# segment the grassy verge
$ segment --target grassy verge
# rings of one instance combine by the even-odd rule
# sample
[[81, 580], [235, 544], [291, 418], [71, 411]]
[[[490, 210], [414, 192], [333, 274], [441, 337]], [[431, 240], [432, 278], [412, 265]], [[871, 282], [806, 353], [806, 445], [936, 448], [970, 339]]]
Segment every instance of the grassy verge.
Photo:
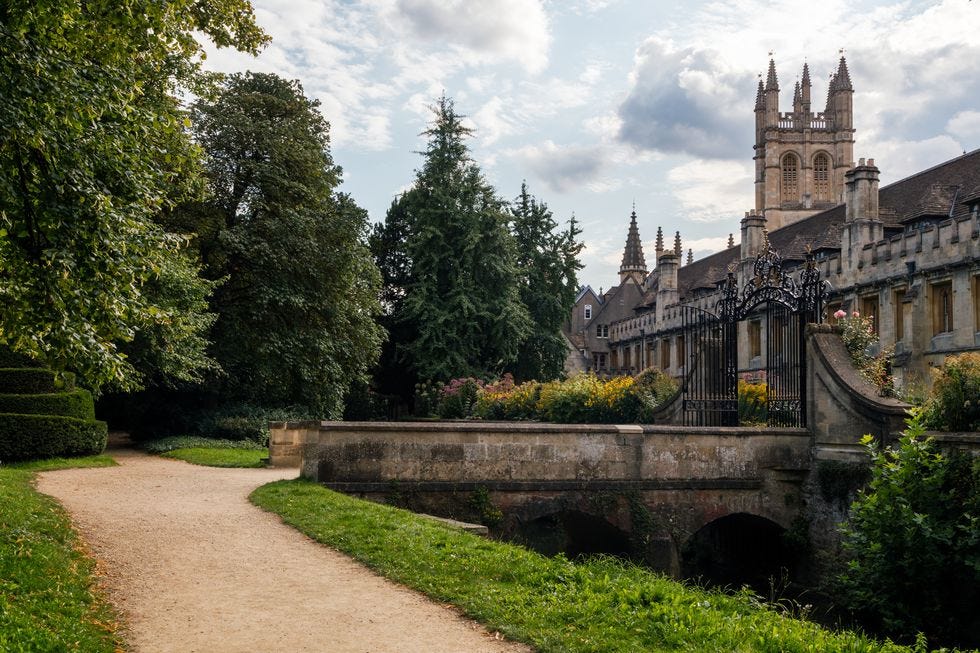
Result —
[[33, 486], [34, 472], [71, 467], [97, 467], [115, 465], [107, 455], [86, 458], [49, 460], [0, 466], [0, 651], [10, 652], [33, 651], [83, 651], [95, 653], [120, 651], [122, 642], [115, 632], [115, 616], [101, 594], [94, 589], [93, 563], [77, 550], [77, 541], [66, 514], [54, 500], [37, 492]]
[[513, 639], [531, 644], [543, 652], [732, 651], [781, 653], [827, 651], [910, 651], [890, 643], [881, 644], [855, 633], [835, 633], [808, 622], [791, 619], [755, 603], [750, 595], [732, 596], [693, 589], [644, 570], [609, 559], [598, 559], [585, 563], [573, 563], [563, 558], [548, 558], [516, 546], [491, 541], [443, 527], [408, 512], [342, 495], [305, 480], [270, 483], [257, 489], [250, 498], [256, 505], [280, 515], [285, 521], [316, 540], [347, 553], [387, 577], [441, 601], [454, 604], [470, 616]]
[[214, 467], [255, 468], [265, 467], [265, 461], [268, 456], [268, 450], [213, 448], [194, 447], [175, 449], [161, 454], [165, 457], [182, 460], [193, 464]]

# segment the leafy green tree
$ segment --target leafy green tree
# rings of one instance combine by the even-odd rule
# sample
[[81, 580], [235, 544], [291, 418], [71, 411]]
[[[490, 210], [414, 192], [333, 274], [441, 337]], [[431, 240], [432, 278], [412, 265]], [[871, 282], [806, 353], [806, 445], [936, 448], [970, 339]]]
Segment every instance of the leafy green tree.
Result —
[[341, 173], [329, 153], [328, 125], [317, 109], [319, 102], [306, 98], [299, 83], [268, 74], [250, 73], [228, 77], [216, 99], [197, 101], [192, 110], [196, 138], [204, 150], [211, 198], [190, 206], [174, 219], [195, 230], [207, 278], [223, 281], [213, 294], [212, 309], [219, 316], [212, 330], [213, 352], [225, 374], [220, 383], [221, 397], [268, 406], [298, 404], [319, 415], [339, 416], [345, 392], [353, 380], [362, 380], [376, 360], [383, 334], [377, 324], [379, 277], [366, 246], [367, 216], [347, 195], [336, 192]]
[[933, 643], [974, 647], [980, 645], [976, 607], [980, 597], [980, 460], [962, 452], [942, 451], [934, 440], [925, 437], [919, 417], [911, 421], [894, 450], [880, 449], [867, 435], [864, 441], [872, 457], [872, 476], [868, 488], [857, 497], [843, 531], [843, 545], [850, 558], [840, 581], [844, 603], [873, 628], [888, 635], [912, 640], [918, 632], [925, 633]]
[[255, 54], [265, 41], [247, 0], [177, 0], [163, 3], [152, 0], [10, 0], [0, 5], [0, 298], [0, 343], [58, 369], [74, 369], [92, 386], [136, 387], [141, 377], [120, 346], [142, 333], [153, 350], [143, 361], [164, 366], [166, 374], [192, 379], [207, 362], [202, 331], [209, 319], [198, 311], [207, 288], [198, 281], [193, 263], [180, 255], [185, 239], [162, 228], [155, 219], [166, 208], [193, 192], [198, 151], [185, 131], [186, 117], [175, 97], [185, 90], [206, 93], [207, 79], [198, 66], [201, 49], [194, 35], [204, 33], [219, 46], [232, 46]]
[[414, 338], [404, 346], [412, 366], [422, 380], [443, 380], [463, 376], [483, 377], [499, 373], [516, 359], [519, 345], [530, 331], [530, 320], [519, 295], [515, 242], [508, 230], [504, 205], [470, 157], [464, 140], [471, 132], [464, 126], [451, 101], [443, 96], [434, 109], [435, 121], [425, 133], [428, 137], [422, 169], [418, 171], [414, 187], [402, 199], [408, 227], [406, 254], [412, 268], [398, 319], [413, 326]]
[[511, 207], [511, 226], [516, 242], [520, 297], [531, 318], [532, 330], [520, 344], [517, 357], [510, 369], [517, 381], [554, 379], [562, 376], [569, 347], [561, 332], [561, 328], [573, 307], [578, 286], [577, 273], [582, 267], [578, 257], [583, 245], [576, 240], [581, 231], [577, 226], [573, 217], [565, 231], [557, 231], [558, 225], [547, 205], [530, 195], [525, 182]]

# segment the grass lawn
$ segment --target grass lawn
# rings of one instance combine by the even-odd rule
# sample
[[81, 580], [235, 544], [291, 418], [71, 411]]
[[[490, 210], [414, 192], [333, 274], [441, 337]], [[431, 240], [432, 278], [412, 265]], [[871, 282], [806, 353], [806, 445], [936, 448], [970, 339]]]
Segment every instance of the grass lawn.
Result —
[[66, 514], [54, 500], [37, 492], [33, 485], [35, 472], [72, 467], [102, 467], [116, 464], [108, 455], [73, 459], [56, 459], [0, 466], [0, 652], [54, 651], [115, 652], [122, 650], [122, 643], [116, 632], [116, 617], [102, 595], [94, 589], [93, 572], [94, 564], [77, 549], [78, 543]]
[[728, 651], [777, 653], [831, 651], [835, 652], [910, 651], [905, 647], [875, 641], [854, 633], [836, 633], [805, 621], [791, 619], [759, 604], [748, 594], [734, 596], [693, 589], [637, 567], [602, 558], [575, 564], [561, 557], [549, 558], [517, 546], [492, 541], [441, 526], [411, 513], [335, 493], [309, 481], [295, 480], [271, 483], [255, 490], [250, 500], [316, 540], [351, 555], [388, 578], [463, 609], [465, 613], [514, 640], [526, 642], [544, 652]]
[[268, 454], [268, 449], [239, 449], [219, 448], [190, 447], [175, 449], [162, 453], [162, 456], [181, 460], [198, 465], [217, 467], [252, 468], [264, 467]]

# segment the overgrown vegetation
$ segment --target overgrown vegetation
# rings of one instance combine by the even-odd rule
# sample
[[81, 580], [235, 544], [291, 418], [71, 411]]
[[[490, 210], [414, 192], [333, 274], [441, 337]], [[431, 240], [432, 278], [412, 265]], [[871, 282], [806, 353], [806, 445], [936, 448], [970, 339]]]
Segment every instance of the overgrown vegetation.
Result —
[[222, 449], [233, 449], [257, 451], [267, 451], [267, 444], [250, 440], [226, 440], [209, 438], [197, 436], [170, 436], [140, 443], [140, 448], [150, 454], [160, 454], [180, 449], [199, 448]]
[[122, 643], [116, 631], [116, 616], [94, 585], [94, 564], [82, 555], [66, 514], [56, 502], [33, 489], [33, 472], [71, 467], [106, 466], [115, 464], [109, 457], [46, 460], [16, 465], [0, 465], [0, 650], [13, 652], [56, 651], [84, 651], [88, 653], [115, 653], [122, 650]]
[[924, 406], [922, 415], [923, 423], [927, 428], [945, 431], [980, 431], [980, 353], [970, 352], [946, 358], [942, 366], [934, 371], [933, 385]]
[[891, 374], [890, 361], [893, 351], [892, 347], [882, 348], [872, 320], [868, 317], [862, 317], [856, 310], [849, 316], [843, 311], [839, 311], [834, 315], [838, 320], [842, 340], [854, 363], [864, 378], [874, 385], [882, 396], [894, 396], [894, 380]]
[[735, 596], [693, 589], [641, 569], [606, 557], [575, 564], [562, 557], [548, 558], [516, 546], [492, 541], [439, 526], [412, 513], [334, 493], [314, 483], [302, 480], [273, 483], [257, 489], [250, 498], [259, 506], [281, 515], [285, 521], [318, 541], [349, 554], [389, 578], [423, 592], [441, 602], [452, 603], [477, 620], [515, 640], [526, 642], [545, 653], [668, 651], [761, 651], [775, 653], [825, 651], [909, 651], [900, 645], [878, 643], [860, 634], [831, 632], [809, 622], [790, 619], [766, 607], [746, 593]]
[[941, 451], [933, 440], [925, 438], [921, 419], [913, 418], [894, 449], [883, 449], [867, 435], [863, 441], [872, 458], [871, 479], [852, 506], [848, 521], [843, 530], [843, 544], [849, 559], [839, 584], [844, 603], [876, 631], [909, 640], [922, 631], [930, 640], [949, 645], [980, 647], [980, 621], [977, 617], [977, 606], [980, 602], [980, 459], [959, 451]]

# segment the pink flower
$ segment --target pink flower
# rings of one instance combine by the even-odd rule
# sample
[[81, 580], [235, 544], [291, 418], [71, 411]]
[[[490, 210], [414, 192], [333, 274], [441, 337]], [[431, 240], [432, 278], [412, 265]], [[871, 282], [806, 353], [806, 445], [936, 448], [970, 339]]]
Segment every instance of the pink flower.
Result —
[[834, 319], [839, 319], [843, 318], [847, 315], [845, 311], [838, 309], [833, 315]]
[[851, 316], [855, 318], [860, 317], [860, 313], [857, 311], [853, 311]]

